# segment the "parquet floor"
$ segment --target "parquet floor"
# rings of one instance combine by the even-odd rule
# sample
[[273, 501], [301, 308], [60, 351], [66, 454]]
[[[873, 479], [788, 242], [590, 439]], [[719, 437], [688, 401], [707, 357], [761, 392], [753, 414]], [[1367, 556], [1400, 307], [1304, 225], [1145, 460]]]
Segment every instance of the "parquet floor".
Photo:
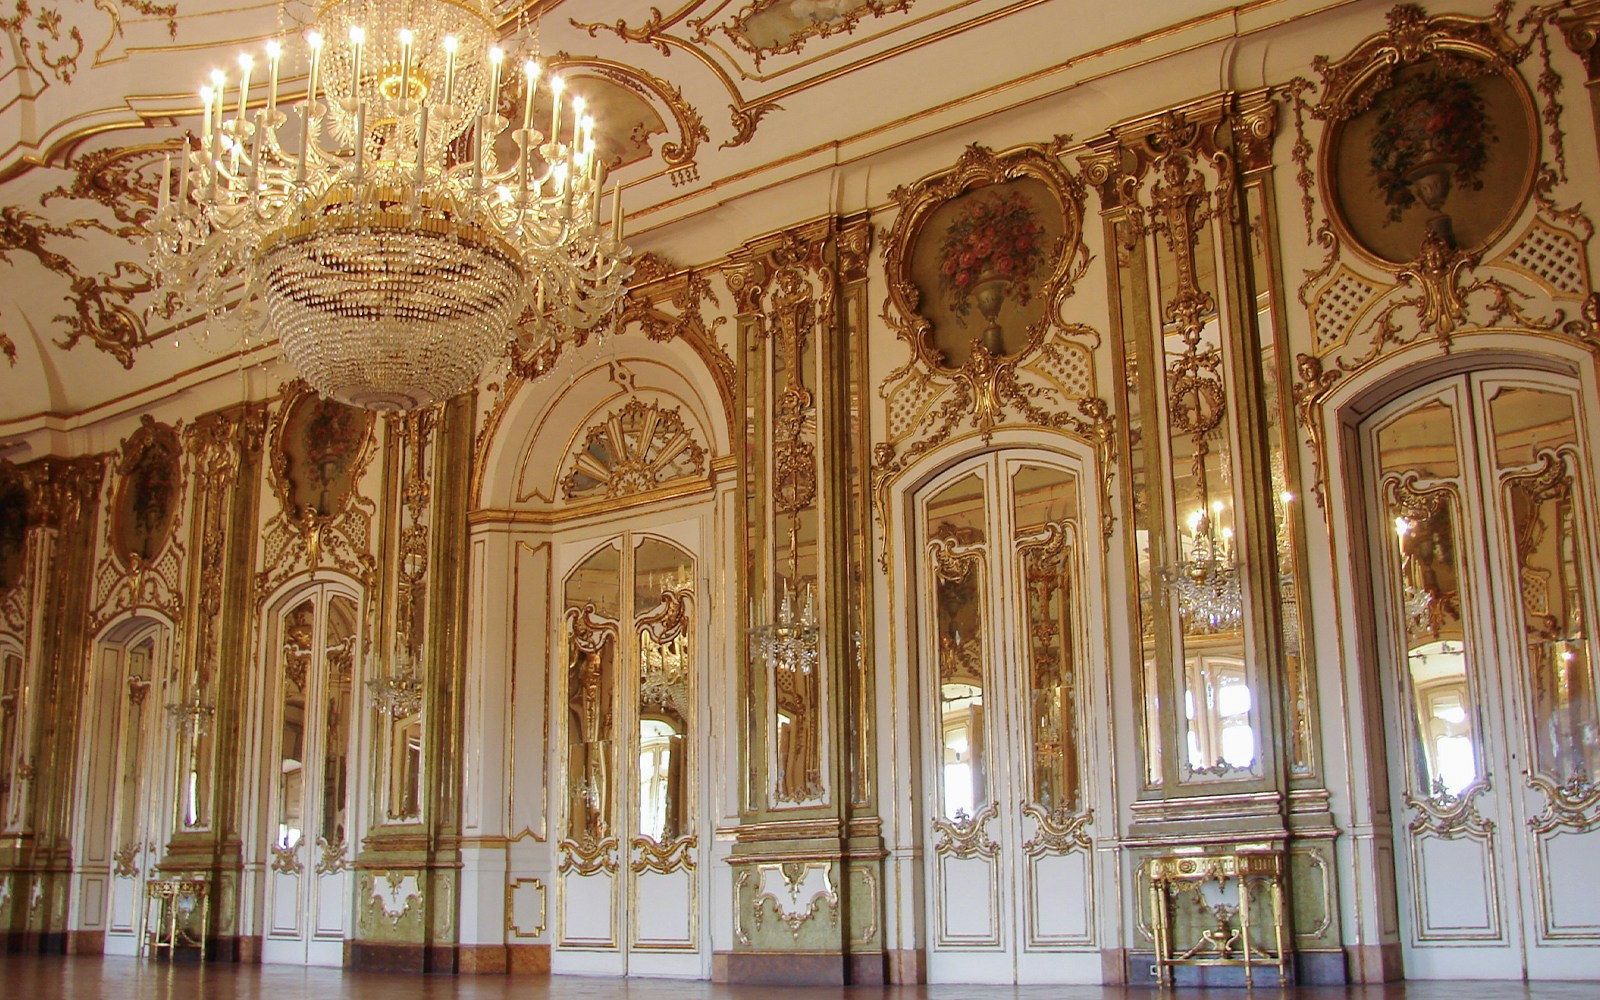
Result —
[[507, 1000], [748, 1000], [765, 997], [829, 1000], [1129, 1000], [1241, 1000], [1252, 995], [1270, 1000], [1600, 1000], [1600, 969], [1595, 982], [1569, 983], [1477, 982], [1408, 982], [1377, 986], [1265, 988], [1249, 993], [1239, 989], [1186, 989], [1165, 994], [1143, 987], [1034, 986], [1030, 987], [953, 986], [820, 988], [731, 986], [697, 982], [544, 977], [405, 975], [280, 966], [163, 964], [118, 957], [67, 957], [0, 954], [0, 1000], [185, 1000], [205, 998], [220, 1000]]

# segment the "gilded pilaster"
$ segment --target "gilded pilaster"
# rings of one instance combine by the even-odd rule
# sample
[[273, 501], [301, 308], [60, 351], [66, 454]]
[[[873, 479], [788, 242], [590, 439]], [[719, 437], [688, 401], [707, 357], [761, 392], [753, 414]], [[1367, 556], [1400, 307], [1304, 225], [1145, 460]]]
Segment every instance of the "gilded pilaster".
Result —
[[733, 867], [734, 950], [717, 955], [717, 975], [735, 981], [880, 982], [885, 976], [882, 925], [882, 842], [868, 779], [870, 715], [865, 576], [869, 569], [863, 349], [865, 264], [869, 231], [864, 220], [825, 219], [747, 244], [734, 254], [731, 281], [739, 308], [742, 411], [752, 416], [738, 452], [745, 497], [743, 525], [747, 553], [739, 586], [747, 609], [742, 701], [751, 708], [740, 757], [745, 773], [741, 819], [730, 861]]
[[249, 404], [203, 415], [189, 429], [185, 439], [194, 480], [190, 543], [191, 562], [177, 703], [197, 710], [206, 722], [201, 728], [171, 725], [171, 737], [179, 742], [178, 760], [188, 780], [179, 781], [172, 835], [159, 866], [163, 874], [207, 877], [211, 882], [207, 955], [220, 960], [252, 956], [252, 945], [241, 937], [240, 888], [244, 867], [242, 813], [249, 791], [245, 777], [253, 772], [248, 717], [255, 577], [251, 570], [255, 563], [265, 409], [259, 404]]
[[[354, 967], [395, 971], [455, 971], [457, 966], [461, 761], [467, 584], [467, 512], [473, 453], [471, 398], [462, 397], [440, 406], [389, 419], [386, 429], [374, 649], [390, 671], [402, 670], [407, 659], [413, 662], [424, 686], [420, 714], [402, 717], [378, 713], [378, 734], [372, 743], [371, 821], [356, 861], [357, 918], [350, 960]], [[415, 750], [415, 770], [404, 764]]]
[[19, 478], [30, 499], [22, 586], [28, 587], [23, 683], [11, 711], [16, 734], [9, 774], [7, 840], [0, 848], [0, 870], [9, 888], [3, 927], [6, 947], [57, 952], [66, 948], [67, 899], [72, 868], [71, 835], [74, 821], [73, 796], [79, 714], [87, 664], [88, 589], [81, 584], [91, 575], [101, 485], [107, 463], [101, 455], [68, 459], [49, 457], [19, 468]]

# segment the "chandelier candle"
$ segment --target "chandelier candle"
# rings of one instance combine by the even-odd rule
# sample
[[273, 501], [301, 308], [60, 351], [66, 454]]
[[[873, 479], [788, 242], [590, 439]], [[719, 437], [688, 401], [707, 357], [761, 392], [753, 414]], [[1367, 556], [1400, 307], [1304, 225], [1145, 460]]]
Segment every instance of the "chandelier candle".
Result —
[[[631, 271], [617, 208], [609, 229], [600, 223], [601, 170], [593, 124], [579, 100], [563, 101], [564, 80], [549, 75], [552, 108], [548, 135], [533, 127], [541, 66], [525, 61], [520, 84], [501, 88], [502, 51], [484, 0], [335, 0], [324, 7], [298, 54], [276, 39], [265, 45], [266, 71], [251, 52], [239, 56], [237, 113], [221, 70], [201, 90], [202, 138], [177, 159], [177, 196], [172, 198], [169, 172], [149, 231], [154, 272], [169, 301], [253, 331], [264, 315], [290, 364], [319, 392], [353, 405], [379, 410], [407, 410], [433, 404], [468, 390], [511, 340], [511, 327], [541, 303], [531, 328], [551, 337], [575, 336], [615, 317]], [[279, 95], [283, 58], [307, 70], [304, 96]]]

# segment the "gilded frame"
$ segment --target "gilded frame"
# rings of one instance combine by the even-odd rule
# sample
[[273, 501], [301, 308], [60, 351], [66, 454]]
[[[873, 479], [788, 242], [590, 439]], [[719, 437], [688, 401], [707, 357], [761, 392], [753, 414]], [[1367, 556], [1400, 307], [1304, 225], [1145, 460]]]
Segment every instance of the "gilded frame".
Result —
[[913, 257], [934, 213], [953, 200], [988, 187], [1030, 178], [1044, 184], [1060, 211], [1061, 233], [1054, 239], [1045, 255], [1045, 275], [1034, 294], [1043, 301], [1042, 315], [1026, 328], [1023, 346], [1002, 356], [1006, 365], [1017, 365], [1035, 354], [1054, 331], [1064, 332], [1077, 326], [1065, 317], [1065, 305], [1091, 260], [1083, 238], [1085, 192], [1082, 182], [1067, 171], [1051, 147], [1028, 145], [997, 153], [975, 143], [967, 148], [953, 168], [894, 189], [889, 195], [901, 209], [883, 245], [888, 295], [883, 317], [901, 338], [910, 344], [915, 364], [950, 380], [976, 365], [990, 364], [994, 355], [979, 357], [978, 351], [962, 365], [949, 364], [934, 341], [934, 323], [923, 310], [922, 295], [913, 276]]
[[1401, 4], [1389, 13], [1389, 30], [1369, 37], [1336, 62], [1320, 56], [1313, 65], [1323, 78], [1325, 95], [1312, 112], [1327, 124], [1318, 154], [1319, 192], [1335, 233], [1361, 260], [1391, 272], [1410, 268], [1425, 256], [1427, 237], [1419, 237], [1417, 250], [1409, 255], [1386, 255], [1367, 244], [1345, 213], [1338, 157], [1351, 122], [1373, 109], [1383, 95], [1398, 85], [1397, 75], [1408, 69], [1431, 63], [1474, 63], [1472, 74], [1505, 82], [1511, 88], [1528, 144], [1523, 153], [1527, 163], [1497, 222], [1484, 234], [1457, 249], [1466, 253], [1478, 253], [1500, 242], [1521, 217], [1535, 186], [1542, 160], [1540, 120], [1530, 88], [1515, 67], [1530, 50], [1512, 37], [1502, 17], [1475, 18], [1458, 15], [1427, 17], [1419, 7]]
[[301, 511], [295, 499], [289, 447], [292, 443], [287, 436], [299, 408], [318, 394], [303, 380], [295, 379], [284, 386], [279, 407], [272, 424], [269, 443], [270, 457], [268, 478], [285, 520], [307, 537], [341, 518], [359, 494], [359, 483], [373, 455], [376, 440], [374, 415], [369, 411], [352, 409], [361, 414], [365, 425], [361, 442], [347, 465], [352, 483], [329, 511], [319, 513], [314, 510]]
[[[146, 413], [139, 428], [123, 443], [116, 467], [118, 481], [112, 501], [109, 529], [109, 548], [115, 560], [125, 571], [152, 565], [176, 541], [185, 501], [187, 482], [184, 475], [183, 447], [177, 427], [158, 423]], [[166, 453], [166, 463], [174, 485], [163, 515], [164, 523], [153, 542], [155, 547], [146, 554], [134, 551], [125, 543], [129, 541], [129, 519], [138, 515], [129, 508], [136, 499], [134, 474], [145, 462], [152, 449], [160, 449]]]

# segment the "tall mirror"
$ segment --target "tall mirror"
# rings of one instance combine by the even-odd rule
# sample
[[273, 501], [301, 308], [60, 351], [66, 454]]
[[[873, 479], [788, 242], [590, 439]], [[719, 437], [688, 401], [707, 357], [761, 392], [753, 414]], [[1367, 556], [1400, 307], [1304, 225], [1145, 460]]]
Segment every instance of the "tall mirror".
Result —
[[591, 555], [567, 577], [563, 597], [563, 624], [566, 655], [566, 838], [580, 844], [596, 844], [613, 834], [614, 821], [617, 674], [622, 603], [622, 548], [614, 541]]
[[925, 516], [929, 534], [928, 551], [935, 588], [934, 613], [935, 658], [939, 684], [939, 736], [942, 758], [938, 799], [941, 816], [960, 823], [976, 815], [989, 800], [988, 749], [990, 742], [985, 714], [986, 670], [985, 557], [985, 483], [975, 472], [947, 486], [928, 501]]
[[648, 537], [635, 545], [633, 610], [637, 654], [638, 741], [637, 834], [664, 847], [689, 833], [691, 757], [694, 686], [693, 653], [694, 566], [690, 557], [675, 545]]

